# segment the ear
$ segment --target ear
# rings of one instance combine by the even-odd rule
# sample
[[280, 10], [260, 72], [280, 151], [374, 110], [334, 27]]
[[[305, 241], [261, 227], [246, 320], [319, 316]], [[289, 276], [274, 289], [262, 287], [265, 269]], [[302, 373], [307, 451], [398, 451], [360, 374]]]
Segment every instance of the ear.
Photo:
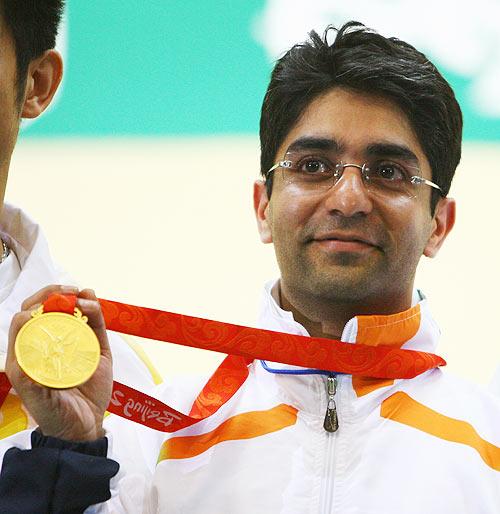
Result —
[[260, 238], [263, 243], [272, 243], [272, 233], [268, 219], [269, 211], [269, 200], [266, 189], [265, 183], [261, 180], [257, 180], [254, 184], [253, 201], [254, 199], [254, 209]]
[[456, 204], [454, 199], [450, 198], [441, 198], [438, 203], [433, 217], [432, 224], [433, 228], [429, 239], [423, 252], [426, 257], [435, 257], [455, 223], [456, 211]]
[[62, 79], [63, 65], [61, 55], [55, 50], [52, 49], [45, 52], [39, 57], [30, 62], [26, 81], [24, 103], [21, 112], [22, 118], [35, 118], [41, 114], [47, 107], [50, 103]]

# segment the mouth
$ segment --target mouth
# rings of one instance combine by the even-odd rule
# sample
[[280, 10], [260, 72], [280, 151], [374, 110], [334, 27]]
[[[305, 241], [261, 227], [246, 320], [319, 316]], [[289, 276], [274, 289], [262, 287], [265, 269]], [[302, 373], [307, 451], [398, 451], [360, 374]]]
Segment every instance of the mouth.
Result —
[[381, 248], [374, 241], [366, 237], [355, 234], [335, 233], [325, 234], [313, 237], [311, 241], [313, 244], [318, 245], [326, 250], [333, 252], [342, 252], [361, 253]]

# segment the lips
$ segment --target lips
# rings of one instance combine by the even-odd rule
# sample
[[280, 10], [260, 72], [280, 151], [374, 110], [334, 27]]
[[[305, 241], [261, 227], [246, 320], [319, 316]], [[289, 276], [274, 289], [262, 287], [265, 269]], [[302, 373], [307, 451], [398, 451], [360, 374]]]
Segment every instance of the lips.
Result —
[[312, 238], [315, 241], [321, 242], [322, 241], [334, 241], [354, 243], [359, 243], [371, 246], [378, 247], [378, 245], [370, 238], [356, 234], [349, 234], [345, 233], [335, 232], [336, 233], [331, 233], [319, 235]]
[[380, 247], [373, 239], [366, 236], [352, 233], [334, 232], [314, 236], [311, 240], [311, 242], [318, 244], [331, 251], [357, 252], [370, 250], [371, 249]]

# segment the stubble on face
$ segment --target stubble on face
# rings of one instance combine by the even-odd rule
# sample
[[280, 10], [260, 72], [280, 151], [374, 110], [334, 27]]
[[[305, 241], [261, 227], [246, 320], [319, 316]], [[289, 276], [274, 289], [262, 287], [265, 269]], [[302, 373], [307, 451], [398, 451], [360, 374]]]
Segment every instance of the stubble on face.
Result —
[[[394, 293], [410, 288], [415, 275], [408, 273], [408, 269], [415, 269], [418, 261], [418, 257], [411, 261], [411, 256], [420, 256], [425, 245], [425, 240], [419, 241], [409, 235], [408, 239], [395, 241], [391, 233], [384, 230], [383, 224], [373, 220], [358, 218], [331, 217], [325, 221], [318, 221], [314, 218], [310, 219], [296, 236], [281, 230], [282, 226], [275, 226], [273, 237], [277, 259], [281, 272], [282, 281], [289, 292], [293, 291], [292, 296], [298, 295], [315, 298], [318, 303], [331, 302], [347, 304], [357, 304], [383, 292], [387, 297], [391, 296], [391, 289]], [[377, 244], [364, 253], [348, 252], [328, 252], [315, 239], [316, 235], [339, 231], [360, 234]]]
[[[324, 317], [324, 309], [351, 305], [355, 314], [360, 313], [365, 305], [376, 314], [409, 307], [416, 268], [431, 231], [431, 218], [428, 197], [405, 198], [389, 204], [372, 197], [372, 208], [347, 216], [328, 205], [328, 195], [338, 194], [335, 188], [316, 196], [302, 197], [295, 195], [276, 176], [268, 212], [276, 254], [281, 273], [282, 290], [292, 304], [311, 319], [316, 310], [319, 318]], [[380, 140], [401, 141], [417, 151], [423, 162], [425, 158], [407, 120], [397, 107], [385, 100], [343, 90], [334, 90], [313, 102], [288, 137], [288, 144], [296, 138], [315, 135], [335, 138], [348, 143], [349, 151], [344, 161], [363, 163], [361, 151], [369, 143]], [[336, 251], [327, 243], [317, 242], [317, 237], [332, 232], [356, 234], [371, 243], [362, 251]]]

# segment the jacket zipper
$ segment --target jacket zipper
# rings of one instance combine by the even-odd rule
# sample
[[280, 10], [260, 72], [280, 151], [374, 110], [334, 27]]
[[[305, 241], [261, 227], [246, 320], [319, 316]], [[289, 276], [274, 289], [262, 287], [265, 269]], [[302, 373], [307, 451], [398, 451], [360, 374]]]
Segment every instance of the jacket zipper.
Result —
[[326, 382], [327, 406], [323, 426], [326, 439], [325, 464], [322, 492], [320, 499], [320, 508], [319, 512], [322, 514], [331, 514], [332, 508], [335, 477], [335, 450], [337, 435], [335, 433], [339, 427], [337, 409], [335, 397], [337, 390], [337, 377], [334, 375], [328, 375]]
[[327, 378], [327, 384], [326, 382], [328, 400], [327, 398], [327, 407], [323, 425], [324, 429], [328, 432], [333, 433], [337, 431], [339, 427], [337, 409], [336, 405], [335, 396], [337, 388], [337, 377], [334, 375], [329, 375]]

